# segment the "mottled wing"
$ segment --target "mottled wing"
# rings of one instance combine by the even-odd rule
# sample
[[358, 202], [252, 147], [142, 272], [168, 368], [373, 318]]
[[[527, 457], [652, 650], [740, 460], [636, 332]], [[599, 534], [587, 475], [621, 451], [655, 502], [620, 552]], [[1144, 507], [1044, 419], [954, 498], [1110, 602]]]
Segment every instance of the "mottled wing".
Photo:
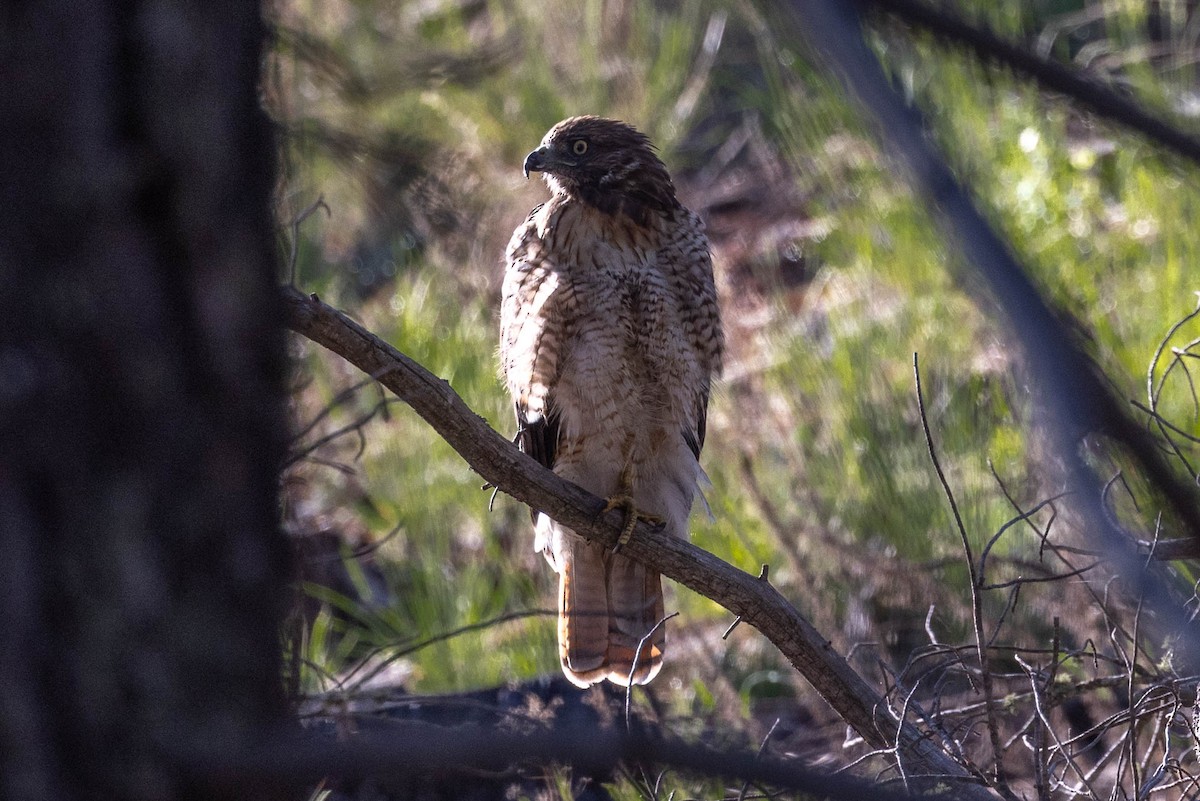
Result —
[[548, 255], [534, 222], [540, 207], [515, 231], [507, 249], [507, 263], [502, 292], [500, 353], [503, 376], [513, 398], [518, 429], [517, 442], [520, 449], [551, 470], [554, 465], [559, 435], [559, 419], [554, 404], [554, 383], [558, 376], [559, 352], [563, 339], [562, 305], [558, 290], [560, 277]]
[[684, 336], [699, 361], [703, 378], [700, 386], [695, 388], [695, 405], [694, 418], [682, 433], [689, 447], [698, 459], [705, 440], [707, 408], [711, 390], [711, 380], [721, 372], [724, 349], [724, 337], [721, 324], [713, 268], [707, 239], [701, 219], [688, 209], [680, 207], [673, 225], [669, 227], [670, 235], [662, 254], [664, 263], [672, 265], [670, 279], [672, 291], [679, 304]]

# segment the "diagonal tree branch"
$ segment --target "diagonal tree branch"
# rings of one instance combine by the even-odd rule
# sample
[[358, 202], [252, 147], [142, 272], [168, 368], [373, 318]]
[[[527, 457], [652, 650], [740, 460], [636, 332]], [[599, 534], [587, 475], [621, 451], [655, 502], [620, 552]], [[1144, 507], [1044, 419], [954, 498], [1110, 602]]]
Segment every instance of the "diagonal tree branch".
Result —
[[989, 30], [972, 24], [943, 5], [935, 9], [917, 0], [857, 0], [862, 4], [928, 31], [945, 42], [963, 44], [981, 59], [1005, 66], [1033, 80], [1043, 88], [1072, 98], [1100, 116], [1123, 125], [1195, 163], [1200, 164], [1200, 138], [1172, 125], [1107, 85], [1058, 62], [1038, 55], [1019, 45], [1008, 41]]
[[[641, 522], [621, 552], [716, 602], [756, 628], [773, 643], [841, 717], [869, 743], [879, 749], [897, 748], [896, 756], [913, 772], [971, 781], [980, 779], [949, 757], [931, 736], [908, 721], [898, 721], [877, 689], [859, 676], [820, 633], [768, 582], [736, 568], [695, 546]], [[447, 383], [330, 306], [289, 286], [281, 290], [290, 312], [289, 325], [296, 332], [325, 347], [378, 380], [408, 404], [448, 442], [483, 478], [518, 500], [544, 512], [585, 537], [613, 546], [624, 523], [619, 510], [603, 514], [604, 501], [555, 475], [518, 450], [472, 411]], [[980, 785], [963, 784], [958, 797], [965, 799], [989, 799], [993, 796]]]
[[1177, 647], [1185, 673], [1200, 665], [1200, 641], [1195, 623], [1170, 592], [1170, 582], [1136, 552], [1133, 541], [1104, 508], [1101, 483], [1080, 452], [1080, 441], [1087, 433], [1104, 432], [1126, 447], [1167, 503], [1183, 531], [1200, 542], [1200, 504], [1195, 489], [1180, 480], [1139, 425], [1129, 419], [1091, 363], [1077, 347], [1005, 243], [976, 208], [926, 134], [920, 115], [897, 93], [864, 40], [856, 4], [832, 0], [794, 0], [780, 21], [791, 38], [805, 38], [836, 72], [914, 188], [925, 197], [951, 243], [981, 278], [988, 292], [980, 294], [969, 279], [962, 282], [1000, 308], [1021, 351], [1046, 419], [1040, 428], [1058, 459], [1086, 530], [1103, 547], [1110, 561], [1163, 619], [1172, 632], [1183, 634]]

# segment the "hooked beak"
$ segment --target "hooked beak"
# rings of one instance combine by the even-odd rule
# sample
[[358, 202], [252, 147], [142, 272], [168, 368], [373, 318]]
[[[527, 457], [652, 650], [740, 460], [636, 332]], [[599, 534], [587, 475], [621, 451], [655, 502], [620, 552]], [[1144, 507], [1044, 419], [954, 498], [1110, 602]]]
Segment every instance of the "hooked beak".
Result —
[[524, 162], [523, 167], [524, 178], [528, 179], [530, 172], [537, 172], [544, 171], [545, 159], [547, 151], [546, 147], [541, 147], [528, 154]]

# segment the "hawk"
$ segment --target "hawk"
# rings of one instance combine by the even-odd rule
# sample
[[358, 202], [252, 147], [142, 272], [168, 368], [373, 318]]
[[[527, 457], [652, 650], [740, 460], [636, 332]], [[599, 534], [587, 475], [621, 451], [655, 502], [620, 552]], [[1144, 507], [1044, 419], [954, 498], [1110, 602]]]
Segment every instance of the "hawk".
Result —
[[[627, 541], [639, 517], [662, 524], [670, 534], [686, 538], [689, 513], [703, 475], [699, 462], [712, 380], [720, 371], [724, 341], [708, 244], [700, 218], [678, 202], [672, 180], [646, 136], [622, 121], [582, 115], [557, 123], [524, 162], [524, 173], [541, 172], [553, 196], [516, 228], [507, 249], [501, 315], [500, 355], [504, 380], [515, 404], [519, 447], [560, 476], [608, 500], [608, 508], [625, 508], [626, 524], [620, 543]], [[561, 663], [566, 677], [581, 688], [607, 679], [621, 685], [649, 683], [662, 667], [665, 644], [663, 591], [659, 574], [535, 512], [535, 544], [559, 575], [559, 639]]]

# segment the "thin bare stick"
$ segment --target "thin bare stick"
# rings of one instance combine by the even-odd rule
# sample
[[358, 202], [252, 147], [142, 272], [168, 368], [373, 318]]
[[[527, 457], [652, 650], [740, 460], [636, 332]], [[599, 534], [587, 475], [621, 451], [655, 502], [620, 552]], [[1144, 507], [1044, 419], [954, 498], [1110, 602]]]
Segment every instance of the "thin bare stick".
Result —
[[378, 416], [389, 405], [398, 402], [393, 398], [383, 398], [371, 408], [349, 423], [323, 435], [311, 443], [300, 449], [297, 441], [297, 450], [293, 451], [284, 462], [283, 467], [286, 468], [305, 460], [313, 453], [325, 446], [348, 434], [356, 434], [359, 439], [359, 446], [352, 460], [357, 461], [365, 450], [366, 441], [361, 431], [367, 424]]
[[[1148, 407], [1138, 401], [1130, 400], [1131, 405], [1147, 414], [1159, 425], [1164, 437], [1169, 437], [1165, 429], [1169, 429], [1173, 433], [1193, 443], [1200, 443], [1200, 438], [1193, 435], [1175, 425], [1159, 415], [1155, 409]], [[1189, 470], [1194, 472], [1194, 468], [1189, 464], [1185, 458], [1183, 461]], [[1182, 460], [1182, 455], [1177, 453]]]
[[642, 650], [653, 635], [671, 619], [678, 616], [680, 612], [673, 612], [657, 621], [655, 625], [641, 637], [636, 648], [634, 656], [627, 679], [624, 710], [626, 727], [629, 728], [631, 724], [631, 707], [632, 691], [635, 685], [634, 680], [640, 660]]
[[1197, 307], [1191, 312], [1172, 325], [1160, 342], [1153, 355], [1148, 366], [1146, 379], [1147, 395], [1147, 401], [1152, 411], [1157, 405], [1158, 393], [1155, 388], [1154, 373], [1160, 359], [1169, 342], [1179, 330], [1191, 320], [1200, 315], [1200, 300], [1198, 300]]
[[1054, 740], [1059, 750], [1064, 756], [1068, 763], [1095, 800], [1099, 798], [1087, 777], [1067, 750], [1055, 731], [1049, 718], [1043, 701], [1042, 690], [1039, 685], [1039, 671], [1026, 662], [1019, 656], [1015, 656], [1016, 661], [1024, 668], [1028, 675], [1033, 694], [1035, 708], [1044, 727]]
[[358, 665], [342, 678], [342, 683], [348, 685], [352, 689], [360, 688], [377, 675], [388, 665], [405, 656], [416, 652], [436, 643], [448, 640], [468, 633], [487, 629], [508, 621], [533, 617], [552, 617], [558, 614], [556, 610], [521, 610], [500, 615], [480, 622], [469, 624], [429, 637], [414, 644], [394, 651], [383, 661], [373, 666], [357, 681], [350, 683], [351, 679], [368, 664], [371, 657], [392, 647], [384, 646], [375, 649], [360, 661]]
[[[1132, 712], [1136, 703], [1136, 680], [1139, 634], [1141, 622], [1143, 603], [1143, 599], [1139, 597], [1136, 606], [1133, 623], [1133, 646], [1129, 659], [1128, 676], [1126, 688]], [[1128, 757], [1135, 797], [1138, 797], [1137, 788], [1141, 786], [1140, 771], [1137, 752], [1138, 720], [1136, 714], [1131, 714], [1129, 718], [1127, 736]]]
[[319, 209], [324, 209], [328, 217], [332, 215], [331, 210], [321, 195], [316, 200], [300, 213], [291, 223], [292, 238], [289, 262], [289, 284], [295, 286], [299, 244], [299, 230], [304, 221]]
[[291, 435], [292, 442], [298, 442], [314, 429], [323, 420], [339, 407], [355, 396], [362, 387], [376, 384], [376, 378], [371, 375], [355, 383], [350, 387], [340, 392], [332, 399], [302, 428]]
[[[777, 717], [762, 740], [756, 756], [761, 757], [764, 753], [771, 738], [779, 724], [781, 719]], [[747, 781], [743, 783], [736, 801], [745, 801], [746, 797], [746, 793], [751, 783]]]
[[994, 695], [987, 651], [988, 642], [984, 632], [980, 594], [983, 578], [977, 570], [967, 532], [957, 505], [954, 495], [938, 459], [928, 422], [923, 398], [918, 353], [913, 353], [913, 363], [916, 395], [920, 420], [931, 462], [950, 506], [963, 549], [971, 586], [972, 618], [980, 668], [980, 676], [984, 697], [988, 732], [994, 755], [994, 775], [995, 787], [1006, 798], [1017, 799], [1009, 787], [1003, 764], [1004, 753], [993, 706]]
[[1063, 496], [1059, 494], [1040, 502], [1028, 510], [1022, 512], [1002, 525], [989, 540], [981, 552], [979, 563], [979, 574], [986, 575], [986, 563], [991, 550], [1003, 535], [1012, 527], [1018, 523], [1027, 519]]

